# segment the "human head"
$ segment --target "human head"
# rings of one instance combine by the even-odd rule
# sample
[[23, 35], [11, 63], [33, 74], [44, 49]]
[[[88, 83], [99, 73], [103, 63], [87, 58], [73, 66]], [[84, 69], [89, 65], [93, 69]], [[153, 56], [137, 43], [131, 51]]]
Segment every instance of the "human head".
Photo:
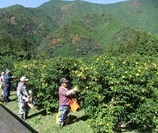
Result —
[[20, 81], [24, 83], [25, 85], [26, 83], [29, 79], [28, 79], [24, 76], [23, 75], [20, 79]]
[[2, 76], [6, 73], [3, 72], [1, 72], [1, 76]]
[[65, 78], [61, 78], [60, 81], [61, 85], [65, 87], [67, 87], [67, 83], [70, 82]]
[[10, 73], [10, 70], [8, 68], [4, 71], [7, 73]]

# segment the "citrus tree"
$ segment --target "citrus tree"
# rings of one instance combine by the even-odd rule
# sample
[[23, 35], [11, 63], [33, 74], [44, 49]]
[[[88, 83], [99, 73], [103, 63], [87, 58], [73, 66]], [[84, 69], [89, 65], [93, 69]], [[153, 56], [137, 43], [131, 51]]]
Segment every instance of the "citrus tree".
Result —
[[116, 57], [106, 56], [100, 56], [88, 58], [57, 58], [42, 60], [32, 60], [28, 62], [19, 62], [14, 64], [14, 68], [13, 72], [19, 77], [23, 75], [27, 76], [30, 79], [28, 83], [34, 94], [37, 105], [47, 110], [47, 113], [51, 113], [53, 109], [58, 110], [58, 88], [60, 84], [59, 82], [61, 77], [65, 77], [69, 79], [71, 87], [78, 85], [79, 89], [77, 96], [81, 106], [85, 111], [86, 115], [88, 115], [90, 119], [90, 123], [92, 127], [96, 133], [106, 132], [111, 133], [115, 131], [119, 132], [123, 128], [134, 125], [141, 129], [151, 129], [155, 128], [158, 123], [157, 116], [158, 118], [158, 99], [157, 101], [158, 93], [158, 67], [157, 69], [158, 62], [157, 58], [151, 57], [142, 57], [133, 55], [129, 57], [123, 56]]

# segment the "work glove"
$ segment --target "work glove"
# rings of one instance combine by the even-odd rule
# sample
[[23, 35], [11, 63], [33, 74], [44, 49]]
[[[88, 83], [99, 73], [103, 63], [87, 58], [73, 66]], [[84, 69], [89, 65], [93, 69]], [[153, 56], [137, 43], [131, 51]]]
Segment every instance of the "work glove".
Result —
[[78, 89], [76, 85], [73, 90], [76, 92], [80, 91]]
[[25, 102], [29, 102], [29, 98], [28, 98], [24, 96], [23, 95], [23, 99]]
[[27, 98], [26, 97], [25, 102], [29, 102], [29, 98]]
[[32, 93], [32, 91], [30, 89], [29, 92], [30, 96]]
[[76, 90], [72, 89], [68, 91], [67, 90], [66, 95], [71, 95], [76, 93]]

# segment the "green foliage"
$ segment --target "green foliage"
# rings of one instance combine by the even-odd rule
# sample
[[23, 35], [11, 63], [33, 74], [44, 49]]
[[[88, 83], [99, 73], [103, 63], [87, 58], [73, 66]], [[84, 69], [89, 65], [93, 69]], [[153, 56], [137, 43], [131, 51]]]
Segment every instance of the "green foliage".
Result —
[[70, 86], [78, 85], [79, 87], [78, 99], [82, 108], [86, 111], [85, 112], [90, 118], [91, 127], [93, 127], [94, 132], [110, 132], [119, 131], [127, 126], [130, 126], [134, 124], [140, 129], [155, 128], [158, 123], [157, 119], [158, 115], [157, 108], [158, 110], [157, 101], [157, 88], [158, 70], [157, 68], [158, 62], [157, 58], [151, 57], [142, 57], [134, 55], [130, 57], [126, 56], [114, 57], [106, 56], [102, 56], [87, 58], [77, 58], [79, 59], [71, 58], [57, 58], [46, 60], [34, 60], [27, 62], [19, 62], [14, 64], [14, 68], [13, 72], [19, 77], [25, 75], [29, 77], [29, 85], [33, 92], [38, 105], [42, 108], [46, 109], [47, 113], [51, 113], [53, 109], [58, 110], [58, 88], [60, 84], [59, 81], [61, 77], [67, 77], [70, 81]]
[[11, 69], [13, 67], [13, 63], [14, 61], [29, 60], [34, 57], [35, 54], [33, 49], [33, 45], [29, 42], [28, 42], [26, 38], [15, 39], [14, 37], [9, 34], [8, 34], [1, 32], [0, 35], [2, 38], [0, 38], [0, 45], [1, 49], [0, 58], [0, 69], [1, 71], [8, 67], [9, 68]]
[[[29, 54], [35, 53], [36, 56], [38, 53], [47, 52], [50, 57], [65, 56], [69, 56], [79, 57], [86, 56], [99, 55], [107, 51], [107, 47], [111, 46], [111, 44], [115, 46], [115, 48], [118, 43], [122, 46], [118, 46], [121, 52], [123, 48], [125, 48], [124, 52], [128, 53], [131, 49], [128, 50], [128, 47], [132, 47], [136, 45], [134, 44], [142, 41], [143, 48], [149, 48], [153, 49], [153, 43], [154, 39], [149, 37], [150, 41], [145, 42], [144, 40], [139, 40], [145, 37], [145, 33], [157, 34], [157, 7], [156, 5], [157, 1], [155, 0], [150, 1], [144, 0], [136, 1], [138, 0], [123, 2], [115, 4], [107, 5], [94, 4], [82, 1], [61, 1], [53, 0], [44, 4], [37, 8], [25, 8], [21, 6], [17, 5], [7, 8], [1, 9], [0, 18], [1, 19], [0, 26], [1, 32], [4, 34], [0, 34], [0, 40], [9, 40], [9, 45], [10, 43], [14, 54], [18, 54], [20, 50], [27, 47], [28, 53], [22, 55], [22, 51], [19, 56], [24, 56], [21, 58], [31, 58], [25, 56], [30, 56]], [[146, 53], [142, 53], [141, 46], [138, 51], [141, 54], [145, 54], [149, 52], [150, 55], [155, 50], [147, 51], [146, 49]], [[157, 46], [157, 43], [154, 44], [154, 50]], [[117, 33], [121, 31], [122, 35]], [[142, 31], [146, 31], [143, 33], [138, 31]], [[2, 44], [6, 46], [6, 43]], [[3, 35], [7, 35], [6, 37]]]
[[158, 55], [157, 51], [158, 53], [157, 45], [158, 47], [158, 36], [155, 35], [155, 36], [142, 31], [128, 28], [125, 28], [125, 29], [118, 31], [115, 35], [114, 39], [118, 40], [117, 41], [117, 43], [114, 43], [112, 40], [112, 45], [107, 46], [106, 51], [108, 53], [112, 55], [120, 55], [124, 54], [126, 55], [130, 55], [134, 53], [142, 55], [156, 56]]
[[[85, 111], [86, 115], [90, 118], [90, 123], [95, 133], [106, 133], [120, 132], [122, 128], [131, 127], [135, 125], [142, 130], [151, 129], [155, 128], [158, 123], [157, 119], [158, 115], [158, 101], [157, 99], [158, 95], [157, 91], [158, 71], [157, 67], [158, 63], [157, 57], [158, 47], [158, 38], [155, 34], [157, 18], [155, 15], [157, 11], [153, 0], [149, 5], [149, 1], [133, 1], [111, 5], [105, 5], [90, 4], [86, 2], [79, 1], [71, 2], [53, 0], [35, 9], [29, 9], [19, 6], [14, 6], [10, 8], [2, 9], [0, 15], [1, 20], [0, 25], [1, 30], [0, 35], [0, 44], [1, 48], [0, 59], [0, 69], [3, 70], [7, 67], [12, 69], [14, 75], [18, 77], [16, 82], [24, 75], [29, 78], [29, 88], [33, 91], [36, 103], [40, 107], [45, 109], [48, 114], [58, 109], [58, 93], [59, 81], [61, 77], [67, 77], [70, 81], [70, 86], [78, 85], [80, 90], [77, 95], [81, 106]], [[150, 17], [151, 22], [147, 21], [148, 11], [152, 13]], [[41, 118], [37, 118], [34, 122], [36, 124]], [[146, 22], [137, 21], [138, 19]], [[102, 55], [100, 56], [93, 56], [95, 55]], [[68, 58], [61, 58], [64, 56]]]

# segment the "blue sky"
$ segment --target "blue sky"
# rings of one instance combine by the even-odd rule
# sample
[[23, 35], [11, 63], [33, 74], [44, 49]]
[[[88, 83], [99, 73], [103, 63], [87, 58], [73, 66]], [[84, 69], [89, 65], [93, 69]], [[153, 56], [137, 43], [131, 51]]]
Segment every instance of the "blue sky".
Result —
[[[0, 0], [0, 8], [3, 8], [17, 4], [21, 5], [25, 7], [34, 7], [32, 8], [37, 7], [46, 2], [51, 1], [49, 0]], [[82, 0], [85, 1], [93, 3], [106, 4], [114, 3], [122, 1], [127, 1], [125, 0]], [[66, 0], [69, 1], [73, 1], [71, 0]]]

